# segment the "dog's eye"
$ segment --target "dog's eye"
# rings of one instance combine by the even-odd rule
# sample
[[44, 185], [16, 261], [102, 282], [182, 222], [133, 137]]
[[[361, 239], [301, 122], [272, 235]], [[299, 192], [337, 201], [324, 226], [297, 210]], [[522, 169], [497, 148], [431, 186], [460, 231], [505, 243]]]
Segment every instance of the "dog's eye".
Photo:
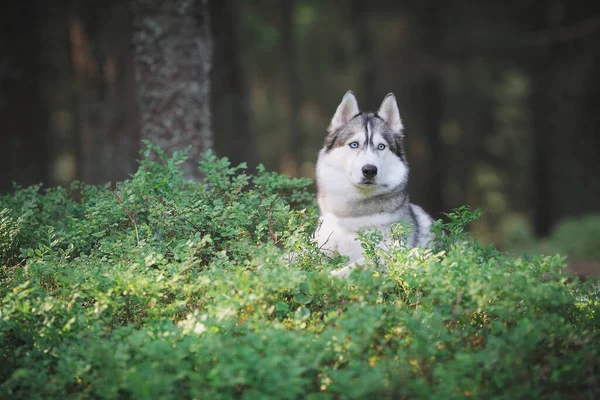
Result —
[[358, 142], [352, 142], [348, 145], [352, 148], [357, 148], [358, 146]]
[[379, 150], [383, 150], [387, 147], [383, 144], [379, 144], [377, 148]]

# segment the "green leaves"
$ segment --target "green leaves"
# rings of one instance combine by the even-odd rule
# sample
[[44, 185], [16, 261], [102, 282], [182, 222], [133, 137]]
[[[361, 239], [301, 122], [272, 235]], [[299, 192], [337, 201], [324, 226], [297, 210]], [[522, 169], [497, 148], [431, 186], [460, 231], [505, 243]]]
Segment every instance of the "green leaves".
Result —
[[344, 264], [343, 257], [331, 261], [310, 240], [318, 219], [313, 196], [306, 191], [310, 181], [277, 176], [259, 167], [257, 177], [243, 174], [244, 166], [235, 167], [209, 153], [200, 165], [207, 178], [203, 185], [184, 179], [179, 169], [185, 153], [167, 157], [151, 144], [135, 175], [115, 188], [74, 184], [70, 190], [28, 188], [0, 198], [0, 244], [4, 252], [0, 291], [0, 397], [5, 398], [129, 398], [391, 398], [594, 397], [598, 392], [600, 314], [595, 283], [569, 282], [562, 273], [563, 258], [525, 255], [511, 258], [491, 247], [480, 247], [464, 229], [479, 214], [464, 207], [448, 215], [449, 222], [435, 225], [446, 233], [431, 250], [403, 248], [408, 230], [400, 225], [394, 230], [391, 248], [378, 248], [381, 232], [363, 232], [360, 237], [368, 260], [377, 268], [353, 271], [348, 280], [331, 279], [328, 272]]

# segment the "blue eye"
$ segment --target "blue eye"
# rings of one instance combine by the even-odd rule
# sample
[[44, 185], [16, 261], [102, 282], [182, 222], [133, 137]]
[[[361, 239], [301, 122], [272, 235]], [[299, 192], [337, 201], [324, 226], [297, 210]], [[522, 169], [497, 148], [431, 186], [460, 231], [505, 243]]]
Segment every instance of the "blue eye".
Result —
[[358, 146], [358, 142], [352, 142], [348, 145], [352, 148], [357, 148]]
[[383, 144], [379, 144], [377, 148], [379, 150], [383, 150], [387, 147]]

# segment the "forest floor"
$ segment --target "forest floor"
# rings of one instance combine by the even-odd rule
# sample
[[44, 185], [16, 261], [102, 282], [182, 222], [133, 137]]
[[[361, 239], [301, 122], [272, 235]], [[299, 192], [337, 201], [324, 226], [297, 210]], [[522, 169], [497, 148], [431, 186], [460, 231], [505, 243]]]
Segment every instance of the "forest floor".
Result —
[[579, 276], [583, 280], [592, 277], [596, 278], [600, 278], [600, 261], [577, 260], [569, 261], [565, 272]]

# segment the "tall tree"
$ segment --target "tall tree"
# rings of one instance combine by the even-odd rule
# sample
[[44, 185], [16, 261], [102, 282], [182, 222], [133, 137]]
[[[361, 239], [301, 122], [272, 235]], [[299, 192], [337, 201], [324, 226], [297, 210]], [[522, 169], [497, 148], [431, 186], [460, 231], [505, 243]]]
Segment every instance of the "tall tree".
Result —
[[547, 7], [539, 7], [537, 1], [534, 5], [533, 33], [528, 36], [526, 42], [530, 47], [531, 74], [533, 83], [532, 105], [534, 130], [534, 166], [535, 176], [534, 221], [537, 234], [547, 235], [557, 221], [563, 218], [591, 212], [600, 212], [600, 164], [597, 160], [597, 153], [600, 146], [600, 119], [597, 111], [600, 106], [598, 91], [600, 68], [600, 55], [597, 44], [600, 37], [600, 5], [596, 2], [584, 2], [584, 6], [564, 1], [550, 1]]
[[169, 152], [191, 146], [190, 157], [184, 167], [187, 176], [199, 178], [200, 174], [197, 168], [199, 153], [213, 147], [210, 106], [210, 69], [212, 48], [209, 21], [208, 0], [171, 1], [167, 0], [132, 0], [133, 8], [133, 45], [141, 124], [141, 137], [159, 145]]
[[297, 44], [294, 26], [294, 20], [296, 0], [283, 0], [280, 5], [281, 9], [281, 41], [283, 73], [288, 102], [287, 129], [287, 147], [283, 153], [285, 158], [282, 162], [283, 170], [293, 175], [297, 175], [299, 165], [302, 156], [301, 152], [303, 143], [302, 138], [302, 129], [300, 117], [301, 97], [301, 88], [298, 67]]
[[43, 107], [39, 92], [41, 61], [38, 57], [41, 47], [39, 26], [41, 18], [37, 7], [32, 7], [29, 2], [13, 3], [10, 7], [4, 7], [0, 15], [0, 119], [1, 123], [0, 144], [0, 192], [10, 191], [13, 180], [22, 185], [28, 185], [44, 181], [47, 176], [47, 166], [46, 143], [44, 137], [44, 122], [40, 116]]
[[76, 78], [72, 64], [72, 58], [69, 29], [69, 0], [60, 0], [55, 2], [49, 7], [47, 2], [38, 1], [38, 10], [45, 16], [40, 20], [39, 32], [40, 49], [39, 53], [41, 66], [40, 75], [42, 79], [39, 83], [40, 94], [44, 107], [38, 118], [44, 122], [43, 132], [45, 136], [41, 143], [46, 143], [47, 159], [46, 167], [49, 174], [43, 182], [51, 186], [58, 185], [68, 185], [73, 180], [81, 177], [79, 145], [79, 120], [76, 108], [76, 91], [77, 87]]
[[442, 18], [444, 2], [440, 0], [426, 0], [414, 4], [414, 9], [411, 15], [411, 31], [412, 49], [414, 61], [408, 64], [408, 73], [413, 77], [413, 81], [409, 85], [412, 113], [415, 118], [412, 124], [413, 128], [407, 134], [407, 142], [413, 151], [408, 155], [419, 176], [408, 184], [414, 189], [415, 200], [433, 215], [437, 216], [445, 207], [442, 194], [442, 186], [445, 163], [444, 151], [441, 141], [441, 128], [443, 113], [443, 96], [441, 75], [443, 54], [441, 49], [443, 34]]
[[251, 169], [257, 163], [255, 143], [250, 126], [248, 90], [244, 69], [243, 55], [242, 24], [243, 0], [210, 0], [211, 29], [214, 43], [213, 66], [211, 73], [211, 87], [212, 121], [215, 134], [214, 143], [216, 152], [221, 156], [227, 156], [235, 165], [246, 161]]
[[[135, 161], [139, 147], [139, 133], [137, 104], [131, 47], [131, 13], [126, 3], [116, 0], [86, 0], [73, 3], [68, 24], [71, 46], [71, 56], [72, 66], [65, 65], [60, 69], [64, 73], [63, 81], [67, 81], [69, 72], [75, 70], [76, 84], [77, 111], [79, 134], [77, 139], [70, 142], [78, 143], [78, 178], [90, 183], [100, 183], [125, 179], [137, 168]], [[70, 93], [64, 86], [60, 93]]]
[[[378, 60], [374, 50], [375, 45], [373, 35], [369, 28], [369, 22], [371, 15], [368, 8], [366, 8], [363, 0], [352, 0], [350, 3], [350, 21], [353, 26], [353, 30], [356, 46], [356, 57], [359, 61], [360, 74], [356, 83], [360, 89], [360, 98], [362, 106], [368, 109], [375, 109], [381, 101], [382, 97], [385, 93], [379, 93], [378, 88], [377, 64]], [[382, 91], [390, 91], [389, 86]]]

